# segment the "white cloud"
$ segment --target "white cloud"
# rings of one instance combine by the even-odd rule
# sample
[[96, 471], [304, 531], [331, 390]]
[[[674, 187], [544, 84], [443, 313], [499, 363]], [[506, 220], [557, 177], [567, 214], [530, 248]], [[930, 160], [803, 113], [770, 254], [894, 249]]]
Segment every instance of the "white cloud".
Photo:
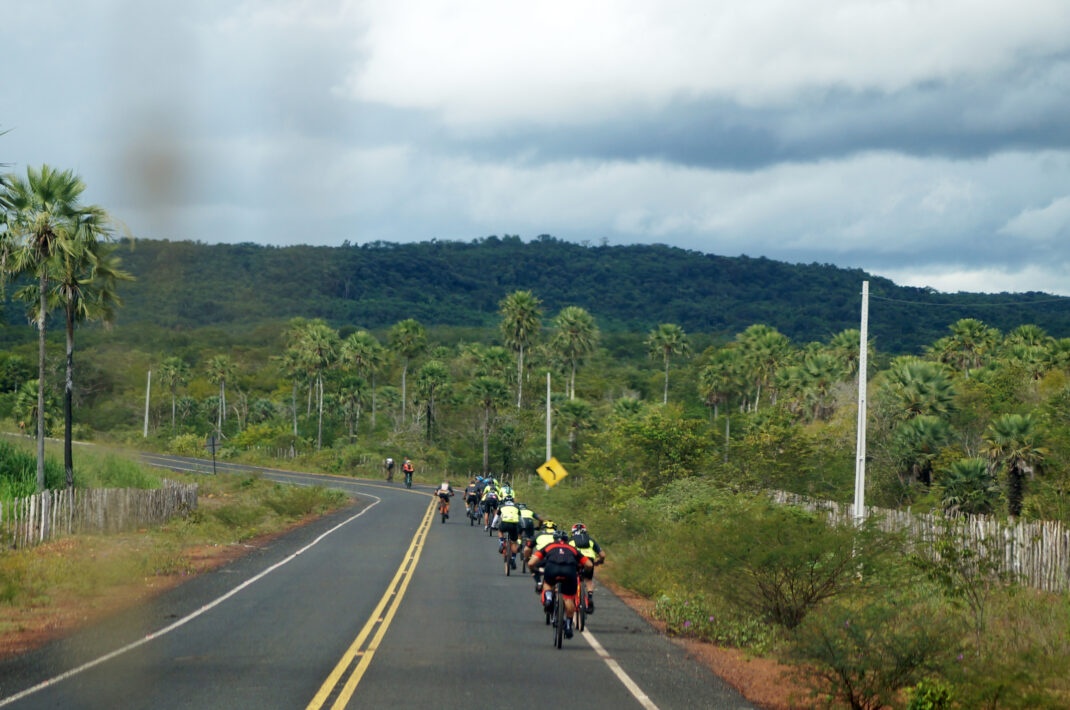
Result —
[[361, 60], [345, 85], [355, 99], [440, 112], [451, 123], [481, 125], [517, 121], [585, 123], [632, 110], [662, 106], [679, 97], [721, 97], [751, 105], [780, 104], [808, 92], [841, 89], [889, 93], [920, 83], [970, 79], [1010, 70], [1025, 57], [1064, 51], [1070, 44], [1070, 4], [1060, 0], [989, 0], [982, 9], [969, 0], [822, 0], [806, 3], [789, 0], [753, 0], [743, 3], [720, 0], [680, 0], [652, 3], [639, 0], [544, 1], [535, 3], [429, 0], [407, 3], [379, 0], [363, 5]]
[[1026, 209], [1012, 218], [999, 231], [1003, 234], [1019, 237], [1038, 242], [1048, 242], [1059, 240], [1065, 243], [1070, 237], [1070, 196], [1064, 196], [1052, 201], [1044, 207], [1035, 209]]

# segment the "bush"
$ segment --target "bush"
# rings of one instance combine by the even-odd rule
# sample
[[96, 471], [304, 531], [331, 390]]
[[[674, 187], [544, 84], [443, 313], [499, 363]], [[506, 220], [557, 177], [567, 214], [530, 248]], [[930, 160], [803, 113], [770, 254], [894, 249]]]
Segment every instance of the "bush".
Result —
[[964, 628], [960, 620], [946, 614], [946, 608], [937, 600], [895, 592], [873, 598], [856, 598], [847, 603], [835, 603], [810, 615], [795, 631], [790, 656], [807, 670], [799, 674], [815, 693], [846, 702], [853, 710], [874, 710], [895, 704], [902, 691], [932, 677], [939, 677], [960, 658]]

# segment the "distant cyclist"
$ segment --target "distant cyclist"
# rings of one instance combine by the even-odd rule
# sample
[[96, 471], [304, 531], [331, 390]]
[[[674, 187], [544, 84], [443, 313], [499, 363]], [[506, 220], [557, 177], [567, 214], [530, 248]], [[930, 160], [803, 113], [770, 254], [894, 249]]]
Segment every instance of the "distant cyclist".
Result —
[[454, 491], [448, 481], [443, 481], [440, 485], [436, 492], [439, 499], [439, 510], [442, 515], [443, 523], [449, 516], [450, 498], [454, 495]]
[[393, 479], [393, 473], [395, 462], [392, 457], [387, 457], [385, 460], [384, 465], [386, 472], [386, 480], [391, 483]]
[[471, 510], [477, 509], [480, 501], [480, 497], [481, 489], [478, 483], [478, 479], [474, 477], [470, 479], [470, 480], [464, 491], [464, 496], [467, 507]]

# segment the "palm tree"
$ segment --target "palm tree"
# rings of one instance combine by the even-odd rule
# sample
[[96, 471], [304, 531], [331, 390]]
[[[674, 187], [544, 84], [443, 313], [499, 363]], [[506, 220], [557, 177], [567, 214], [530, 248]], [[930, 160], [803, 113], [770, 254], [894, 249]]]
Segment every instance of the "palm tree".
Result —
[[161, 363], [161, 373], [163, 380], [171, 395], [172, 413], [172, 435], [176, 429], [176, 405], [178, 388], [187, 384], [190, 371], [189, 365], [181, 357], [168, 357]]
[[37, 484], [38, 491], [43, 491], [45, 486], [44, 447], [45, 429], [46, 345], [46, 320], [48, 309], [49, 280], [55, 256], [72, 248], [84, 210], [79, 202], [86, 185], [71, 171], [58, 171], [44, 164], [40, 169], [28, 168], [26, 180], [11, 174], [2, 187], [6, 226], [3, 243], [0, 247], [0, 269], [5, 277], [23, 275], [35, 277], [37, 281], [37, 301], [35, 319], [38, 331]]
[[368, 383], [363, 377], [349, 375], [343, 378], [339, 386], [339, 396], [349, 437], [353, 438], [356, 434], [356, 430], [358, 426], [362, 403], [365, 399]]
[[975, 370], [983, 366], [990, 353], [999, 345], [1001, 338], [999, 331], [986, 325], [977, 319], [964, 318], [949, 326], [952, 334], [938, 340], [928, 351], [940, 361], [963, 373], [969, 379], [971, 370]]
[[951, 413], [954, 408], [955, 389], [952, 381], [943, 365], [907, 356], [895, 359], [887, 373], [886, 388], [897, 402], [899, 418], [905, 419], [926, 414], [945, 416]]
[[583, 358], [593, 352], [598, 342], [599, 332], [593, 318], [585, 309], [575, 306], [568, 306], [561, 311], [553, 322], [557, 330], [551, 342], [551, 348], [563, 358], [569, 368], [568, 397], [575, 400], [575, 381], [577, 369]]
[[483, 457], [482, 470], [484, 474], [489, 473], [489, 444], [491, 424], [497, 407], [506, 401], [508, 394], [508, 389], [504, 381], [498, 378], [485, 376], [478, 376], [471, 381], [468, 390], [470, 397], [478, 403], [482, 410]]
[[219, 386], [219, 398], [217, 412], [217, 435], [222, 435], [222, 429], [225, 421], [226, 401], [226, 383], [228, 379], [232, 378], [235, 372], [235, 366], [227, 355], [221, 354], [212, 357], [209, 361], [207, 367], [207, 375], [210, 382]]
[[439, 360], [430, 360], [420, 369], [417, 375], [417, 390], [426, 403], [427, 425], [427, 440], [432, 441], [433, 423], [436, 417], [436, 397], [442, 389], [448, 384], [450, 377], [448, 368]]
[[505, 345], [517, 353], [517, 408], [522, 406], [522, 387], [524, 372], [524, 357], [525, 349], [534, 343], [541, 326], [541, 301], [534, 296], [531, 291], [522, 291], [511, 293], [499, 303], [499, 311], [503, 318], [500, 325]]
[[593, 409], [589, 403], [582, 399], [570, 399], [561, 403], [557, 408], [557, 412], [559, 419], [567, 429], [570, 454], [574, 460], [576, 456], [578, 445], [578, 435], [580, 431], [591, 428], [594, 423]]
[[653, 359], [662, 359], [664, 364], [664, 387], [663, 404], [667, 403], [669, 380], [669, 370], [671, 358], [675, 356], [686, 356], [690, 351], [688, 339], [684, 331], [678, 324], [661, 324], [652, 330], [645, 341], [649, 356]]
[[108, 236], [102, 225], [106, 215], [98, 208], [90, 208], [83, 213], [71, 249], [58, 253], [54, 261], [54, 271], [51, 280], [56, 287], [49, 300], [55, 302], [64, 311], [66, 340], [64, 403], [64, 459], [67, 488], [73, 488], [73, 455], [72, 451], [75, 323], [88, 320], [98, 320], [108, 324], [114, 321], [115, 311], [122, 303], [115, 289], [117, 282], [134, 280], [132, 276], [119, 268], [119, 258], [114, 252], [116, 246], [101, 240]]
[[359, 376], [368, 378], [370, 382], [371, 396], [371, 425], [373, 432], [376, 424], [376, 375], [380, 368], [385, 364], [386, 354], [385, 350], [376, 337], [366, 330], [358, 330], [351, 334], [340, 344], [340, 357], [343, 367], [354, 372]]
[[739, 350], [733, 347], [723, 347], [713, 353], [708, 364], [700, 370], [698, 388], [705, 405], [711, 409], [711, 415], [714, 420], [719, 416], [721, 404], [727, 404], [733, 397], [737, 397], [742, 393], [743, 385], [741, 371], [741, 360]]
[[940, 452], [951, 440], [951, 428], [947, 421], [931, 415], [919, 415], [901, 423], [894, 434], [894, 444], [899, 458], [907, 472], [907, 479], [919, 482], [926, 487], [932, 484], [933, 463]]
[[989, 425], [984, 437], [986, 455], [993, 461], [1007, 467], [1007, 486], [1008, 515], [1015, 517], [1020, 516], [1024, 499], [1026, 476], [1034, 473], [1036, 468], [1044, 462], [1049, 452], [1041, 443], [1041, 435], [1039, 425], [1031, 414], [1004, 414]]
[[969, 458], [956, 461], [949, 465], [947, 469], [941, 472], [938, 481], [942, 504], [947, 511], [976, 515], [986, 515], [992, 513], [999, 495], [998, 486], [987, 461], [981, 458]]
[[[762, 388], [774, 382], [778, 368], [788, 363], [792, 353], [790, 340], [774, 328], [764, 325], [752, 325], [736, 337], [745, 363], [755, 388], [753, 407], [755, 411], [758, 410]], [[770, 400], [775, 404], [775, 396]]]
[[410, 360], [421, 352], [426, 346], [426, 330], [417, 320], [409, 318], [399, 322], [391, 328], [388, 335], [391, 349], [395, 351], [402, 359], [401, 413], [401, 420], [405, 421], [407, 390], [407, 374]]
[[337, 361], [339, 342], [338, 334], [322, 319], [315, 319], [305, 324], [297, 334], [296, 348], [302, 360], [313, 374], [317, 409], [317, 451], [322, 449], [323, 416], [325, 393], [324, 373]]

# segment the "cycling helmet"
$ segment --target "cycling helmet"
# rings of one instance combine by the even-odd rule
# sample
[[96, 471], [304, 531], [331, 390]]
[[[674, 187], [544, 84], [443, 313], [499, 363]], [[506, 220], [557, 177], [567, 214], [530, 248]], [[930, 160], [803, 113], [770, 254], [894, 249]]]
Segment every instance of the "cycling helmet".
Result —
[[571, 530], [573, 534], [582, 531], [586, 531], [586, 525], [578, 522], [572, 526]]
[[554, 540], [558, 542], [567, 542], [569, 538], [569, 534], [563, 530], [556, 530], [554, 533]]
[[543, 521], [542, 528], [546, 531], [557, 531], [557, 526], [553, 521], [547, 520]]

